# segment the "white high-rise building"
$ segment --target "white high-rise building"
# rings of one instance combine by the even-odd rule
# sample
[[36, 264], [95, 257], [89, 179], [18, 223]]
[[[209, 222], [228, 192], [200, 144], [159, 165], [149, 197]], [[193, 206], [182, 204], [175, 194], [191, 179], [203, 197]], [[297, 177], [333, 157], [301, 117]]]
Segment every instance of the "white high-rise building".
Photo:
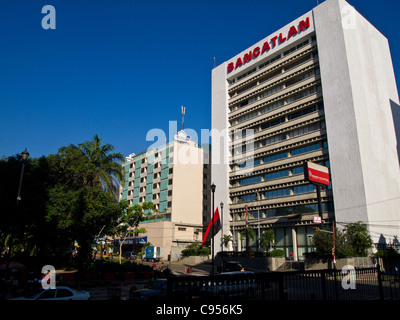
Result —
[[[223, 232], [234, 236], [234, 246], [241, 250], [244, 244], [239, 234], [245, 225], [247, 207], [249, 223], [257, 234], [272, 227], [276, 237], [276, 248], [283, 248], [288, 258], [292, 252], [295, 259], [303, 259], [304, 253], [311, 250], [310, 235], [314, 234], [314, 216], [318, 215], [317, 194], [314, 186], [304, 180], [303, 163], [309, 161], [329, 167], [332, 185], [321, 190], [322, 212], [322, 223], [343, 227], [348, 223], [360, 221], [367, 224], [374, 242], [392, 242], [399, 233], [400, 211], [400, 177], [398, 140], [400, 129], [400, 107], [388, 41], [377, 29], [344, 0], [327, 0], [321, 4], [215, 68], [212, 73], [212, 182], [216, 185], [215, 203], [224, 202]], [[249, 244], [256, 250], [257, 240]], [[217, 235], [215, 246], [219, 248]]]

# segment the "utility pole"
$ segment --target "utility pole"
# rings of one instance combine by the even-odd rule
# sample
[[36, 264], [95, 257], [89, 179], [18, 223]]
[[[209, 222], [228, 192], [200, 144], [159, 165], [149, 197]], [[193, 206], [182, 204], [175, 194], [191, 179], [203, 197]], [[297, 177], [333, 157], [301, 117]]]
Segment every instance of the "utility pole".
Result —
[[212, 263], [211, 276], [214, 276], [214, 239], [214, 221], [215, 223], [214, 218], [214, 195], [216, 188], [215, 184], [214, 183], [211, 185], [212, 195], [212, 239], [211, 237], [212, 244], [212, 248], [211, 246], [212, 252]]
[[248, 220], [248, 206], [246, 205], [246, 238], [246, 269], [248, 269], [249, 263], [250, 254], [249, 247], [249, 229]]

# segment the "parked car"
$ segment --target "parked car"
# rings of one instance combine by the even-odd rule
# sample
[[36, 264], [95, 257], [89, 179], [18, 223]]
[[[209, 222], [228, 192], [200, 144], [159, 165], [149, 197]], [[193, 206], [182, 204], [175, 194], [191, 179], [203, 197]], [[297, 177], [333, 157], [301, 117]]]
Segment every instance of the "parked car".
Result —
[[90, 296], [89, 292], [86, 291], [73, 289], [69, 287], [64, 286], [60, 286], [55, 289], [43, 289], [28, 297], [21, 297], [10, 299], [11, 300], [89, 300], [91, 296]]
[[240, 271], [244, 271], [245, 269], [245, 268], [241, 263], [233, 261], [228, 261], [230, 262], [226, 262], [223, 264], [223, 268], [221, 267], [217, 268], [220, 269], [217, 271], [222, 272], [229, 272]]
[[167, 290], [167, 280], [165, 279], [158, 279], [154, 282], [150, 281], [148, 287], [144, 289], [135, 290], [130, 292], [129, 300], [149, 301], [156, 300], [161, 300], [165, 298], [166, 298]]

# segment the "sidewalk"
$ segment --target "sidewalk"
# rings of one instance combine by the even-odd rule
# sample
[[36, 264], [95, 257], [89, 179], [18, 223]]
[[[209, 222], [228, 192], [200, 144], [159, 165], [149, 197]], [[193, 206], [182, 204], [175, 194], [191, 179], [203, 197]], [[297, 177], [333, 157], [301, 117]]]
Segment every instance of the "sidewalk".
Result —
[[211, 263], [207, 261], [196, 265], [189, 265], [177, 262], [172, 262], [168, 265], [172, 273], [177, 276], [206, 276], [210, 275], [211, 269]]

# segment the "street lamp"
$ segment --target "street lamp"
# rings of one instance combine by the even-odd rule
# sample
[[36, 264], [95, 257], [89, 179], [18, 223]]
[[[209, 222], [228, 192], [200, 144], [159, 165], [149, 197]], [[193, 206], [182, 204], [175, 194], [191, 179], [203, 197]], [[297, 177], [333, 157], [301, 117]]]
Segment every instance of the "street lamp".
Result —
[[222, 225], [221, 232], [221, 251], [223, 251], [223, 226], [224, 228], [223, 221], [223, 211], [224, 203], [222, 202], [220, 203], [221, 211], [221, 227]]
[[261, 200], [260, 195], [260, 193], [258, 192], [256, 193], [257, 207], [258, 224], [258, 231], [257, 248], [257, 252], [261, 250], [259, 250], [260, 248], [260, 218], [259, 201]]
[[21, 153], [22, 159], [22, 166], [21, 170], [20, 179], [17, 196], [17, 208], [19, 204], [19, 202], [21, 199], [20, 193], [21, 191], [23, 177], [24, 173], [25, 165], [27, 161], [30, 154], [29, 153], [25, 147], [25, 150]]
[[216, 187], [214, 183], [211, 185], [212, 197], [212, 239], [211, 237], [212, 245], [212, 267], [211, 274], [213, 277], [214, 273], [214, 195]]
[[[21, 153], [22, 161], [22, 165], [19, 184], [17, 196], [16, 206], [17, 208], [17, 212], [18, 214], [18, 210], [20, 199], [21, 201], [21, 196], [20, 196], [23, 178], [25, 166], [29, 156], [29, 153], [25, 147], [25, 150]], [[12, 251], [13, 241], [13, 225], [11, 225], [10, 231], [9, 248], [7, 256], [6, 269], [6, 275], [8, 278], [9, 274], [9, 265]], [[15, 222], [15, 218], [11, 220], [11, 221]]]

